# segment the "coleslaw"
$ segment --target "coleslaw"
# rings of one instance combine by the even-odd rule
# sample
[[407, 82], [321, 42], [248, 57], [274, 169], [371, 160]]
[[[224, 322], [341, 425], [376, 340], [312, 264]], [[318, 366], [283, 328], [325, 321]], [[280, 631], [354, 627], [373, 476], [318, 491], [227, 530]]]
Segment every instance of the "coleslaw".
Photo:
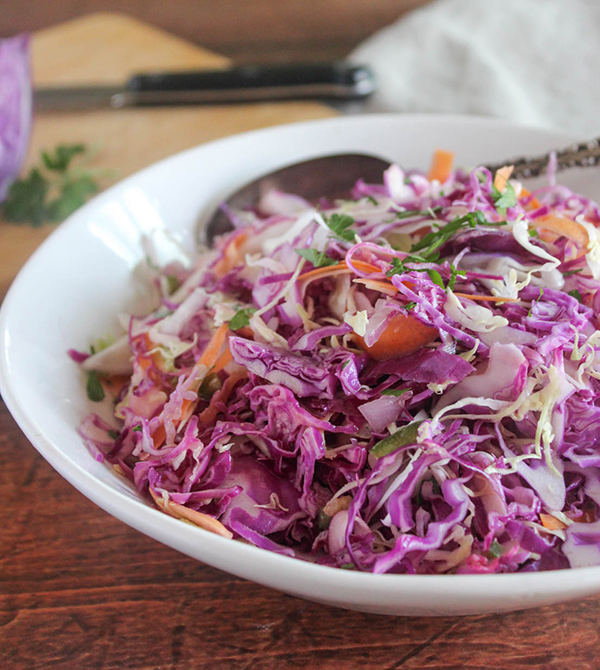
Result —
[[600, 338], [597, 319], [600, 308], [600, 210], [594, 202], [556, 183], [551, 170], [548, 184], [530, 193], [504, 167], [494, 175], [481, 166], [469, 172], [452, 168], [451, 154], [437, 151], [429, 175], [391, 165], [380, 184], [356, 183], [351, 200], [311, 204], [292, 194], [270, 191], [252, 210], [230, 213], [235, 230], [220, 239], [215, 250], [202, 250], [190, 264], [146, 265], [158, 302], [151, 314], [121, 318], [126, 332], [118, 341], [97, 341], [88, 353], [71, 350], [70, 355], [86, 371], [88, 398], [114, 402], [114, 421], [109, 423], [93, 412], [83, 422], [79, 431], [97, 459], [106, 462], [164, 512], [213, 532], [276, 552], [335, 567], [382, 573], [481, 573], [544, 570], [600, 564]]

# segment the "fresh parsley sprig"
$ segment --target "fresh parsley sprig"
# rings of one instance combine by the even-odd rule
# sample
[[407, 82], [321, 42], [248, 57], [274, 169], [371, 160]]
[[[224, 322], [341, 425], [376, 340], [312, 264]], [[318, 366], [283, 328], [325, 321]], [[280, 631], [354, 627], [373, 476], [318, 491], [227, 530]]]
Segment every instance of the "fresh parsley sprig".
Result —
[[330, 257], [323, 251], [318, 251], [312, 248], [301, 248], [299, 249], [295, 249], [296, 253], [313, 264], [315, 268], [337, 265], [340, 262]]
[[355, 232], [351, 228], [355, 222], [354, 218], [348, 215], [334, 213], [324, 221], [338, 239], [349, 242], [353, 242], [355, 239]]
[[32, 168], [26, 176], [13, 182], [1, 207], [2, 216], [7, 221], [20, 224], [27, 223], [37, 227], [46, 222], [58, 223], [66, 218], [85, 203], [89, 197], [95, 194], [100, 189], [92, 171], [83, 169], [81, 163], [74, 165], [78, 157], [82, 158], [89, 152], [84, 144], [62, 144], [57, 146], [53, 152], [41, 151], [41, 164]]
[[505, 216], [507, 208], [514, 207], [517, 203], [517, 197], [514, 188], [510, 182], [507, 182], [506, 186], [502, 192], [494, 185], [492, 187], [492, 195], [497, 211], [503, 216]]
[[236, 312], [234, 316], [230, 319], [229, 324], [229, 329], [233, 331], [240, 329], [249, 325], [251, 315], [257, 310], [254, 308], [242, 308]]

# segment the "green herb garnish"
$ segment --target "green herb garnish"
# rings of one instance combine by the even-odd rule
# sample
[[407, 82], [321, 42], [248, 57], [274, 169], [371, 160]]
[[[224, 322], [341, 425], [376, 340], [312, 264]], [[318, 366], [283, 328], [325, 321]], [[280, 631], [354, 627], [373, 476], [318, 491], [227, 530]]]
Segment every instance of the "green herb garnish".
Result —
[[410, 301], [403, 306], [404, 309], [408, 311], [413, 310], [417, 303], [413, 301]]
[[448, 284], [448, 289], [453, 290], [458, 276], [465, 276], [467, 272], [463, 270], [459, 270], [453, 265], [450, 266], [451, 274]]
[[574, 289], [570, 291], [569, 290], [568, 294], [578, 300], [578, 302], [582, 303], [583, 299], [581, 294], [578, 289]]
[[94, 371], [90, 371], [88, 374], [86, 388], [87, 397], [94, 402], [98, 402], [102, 401], [105, 397], [105, 393], [97, 373]]
[[142, 430], [142, 429], [141, 425], [137, 425], [131, 430], [134, 432], [141, 432]]
[[325, 221], [328, 226], [339, 239], [349, 242], [353, 242], [355, 238], [355, 234], [354, 231], [350, 230], [351, 226], [356, 222], [351, 216], [334, 213], [327, 219]]
[[409, 389], [386, 389], [381, 392], [381, 395], [386, 396], [392, 396], [397, 397], [402, 395], [407, 392], [408, 392]]
[[399, 429], [393, 434], [376, 443], [370, 451], [371, 455], [377, 458], [385, 456], [404, 446], [415, 443], [418, 435], [418, 429], [423, 421], [418, 421], [409, 424]]
[[331, 266], [339, 264], [339, 261], [331, 258], [323, 251], [318, 251], [312, 248], [305, 248], [303, 249], [296, 249], [295, 252], [313, 264], [315, 268], [322, 267]]
[[110, 429], [107, 434], [111, 439], [115, 440], [119, 437], [119, 433], [117, 431]]
[[543, 287], [540, 287], [540, 293], [538, 297], [531, 305], [530, 309], [528, 313], [528, 317], [531, 317], [533, 308], [541, 299], [543, 295]]
[[580, 269], [570, 270], [563, 272], [563, 276], [566, 277], [582, 272], [584, 268], [578, 268]]
[[88, 153], [84, 144], [61, 144], [52, 152], [43, 151], [41, 155], [42, 160], [41, 165], [32, 168], [28, 175], [13, 182], [1, 207], [2, 214], [6, 221], [17, 223], [28, 223], [34, 226], [39, 226], [46, 222], [59, 223], [84, 204], [89, 197], [98, 191], [99, 187], [92, 172], [73, 165], [73, 159]]
[[495, 538], [489, 548], [487, 554], [493, 558], [499, 558], [505, 552], [502, 546]]
[[240, 329], [249, 325], [251, 315], [257, 310], [254, 308], [244, 308], [237, 311], [235, 315], [233, 316], [229, 322], [229, 328], [232, 330], [236, 330]]
[[443, 281], [442, 277], [438, 271], [436, 270], [428, 269], [427, 273], [433, 283], [439, 286], [443, 289], [445, 289], [444, 281]]
[[496, 186], [492, 186], [492, 194], [497, 210], [504, 215], [507, 208], [515, 206], [517, 203], [517, 197], [514, 188], [510, 182], [507, 182], [506, 187], [502, 193]]

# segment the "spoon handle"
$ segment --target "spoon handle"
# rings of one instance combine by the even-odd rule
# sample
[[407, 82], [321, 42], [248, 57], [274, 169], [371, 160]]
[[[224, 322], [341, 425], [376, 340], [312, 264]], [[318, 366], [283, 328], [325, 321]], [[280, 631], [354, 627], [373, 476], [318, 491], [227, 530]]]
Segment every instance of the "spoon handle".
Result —
[[[591, 167], [600, 163], [600, 137], [587, 142], [573, 145], [556, 152], [556, 171], [576, 167]], [[516, 178], [527, 178], [540, 176], [547, 168], [550, 161], [551, 151], [543, 155], [535, 157], [523, 157], [487, 166], [492, 172], [505, 165], [514, 165], [512, 176]]]

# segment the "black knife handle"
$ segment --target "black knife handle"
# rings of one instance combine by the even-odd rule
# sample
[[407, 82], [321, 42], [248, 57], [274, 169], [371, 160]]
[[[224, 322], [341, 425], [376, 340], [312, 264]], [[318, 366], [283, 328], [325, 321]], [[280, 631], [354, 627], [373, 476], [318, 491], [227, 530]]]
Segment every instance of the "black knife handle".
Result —
[[354, 99], [368, 97], [375, 89], [373, 73], [368, 67], [340, 62], [267, 66], [241, 66], [220, 70], [141, 74], [135, 75], [129, 79], [126, 89], [131, 98], [130, 103], [135, 105], [180, 104], [190, 104], [301, 98], [321, 98]]

